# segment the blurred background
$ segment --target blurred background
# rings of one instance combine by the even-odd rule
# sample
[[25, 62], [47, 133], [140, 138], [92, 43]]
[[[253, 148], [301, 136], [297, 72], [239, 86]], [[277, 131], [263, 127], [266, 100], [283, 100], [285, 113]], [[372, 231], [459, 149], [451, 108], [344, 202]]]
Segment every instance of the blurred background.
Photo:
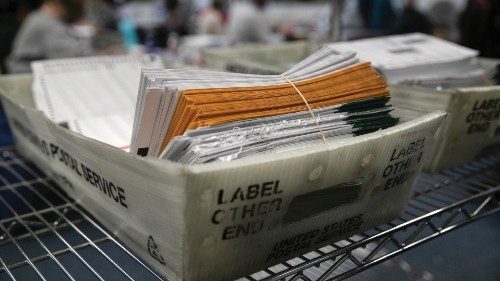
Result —
[[[478, 50], [481, 57], [500, 58], [500, 0], [349, 0], [316, 1], [250, 0], [246, 1], [228, 0], [151, 0], [138, 1], [109, 0], [0, 0], [0, 74], [30, 72], [30, 63], [35, 60], [97, 55], [158, 53], [173, 67], [204, 67], [232, 71], [278, 73], [308, 55], [314, 47], [327, 42], [342, 41], [386, 35], [419, 32], [433, 35]], [[500, 280], [500, 215], [497, 214], [419, 247], [353, 278], [356, 280]], [[4, 119], [0, 118], [0, 145], [12, 144]], [[221, 57], [236, 58], [234, 63], [225, 63], [223, 67], [217, 65]], [[242, 69], [238, 62], [246, 60], [245, 66], [253, 69]], [[232, 47], [245, 45], [238, 49]]]
[[330, 1], [230, 0], [146, 0], [140, 1], [110, 0], [0, 0], [0, 69], [2, 73], [29, 72], [29, 63], [34, 60], [68, 57], [134, 53], [161, 53], [166, 59], [179, 64], [205, 66], [208, 48], [260, 43], [269, 44], [301, 40], [311, 46], [327, 42], [357, 39], [384, 35], [420, 32], [434, 35], [480, 51], [480, 57], [500, 57], [500, 0], [334, 0]]

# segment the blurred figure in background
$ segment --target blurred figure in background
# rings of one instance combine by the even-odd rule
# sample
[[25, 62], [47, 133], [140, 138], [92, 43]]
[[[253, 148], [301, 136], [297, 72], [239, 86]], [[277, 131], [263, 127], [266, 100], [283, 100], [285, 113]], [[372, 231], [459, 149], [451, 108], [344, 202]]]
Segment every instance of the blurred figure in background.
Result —
[[247, 43], [260, 43], [272, 41], [271, 28], [265, 16], [264, 9], [267, 0], [254, 0], [251, 2], [238, 2], [231, 7], [229, 17], [228, 37], [230, 44]]
[[358, 0], [359, 4], [360, 13], [364, 23], [364, 25], [367, 30], [366, 37], [386, 35], [392, 33], [396, 25], [397, 18], [391, 0]]
[[418, 32], [429, 34], [433, 33], [433, 26], [427, 17], [415, 8], [415, 0], [405, 0], [403, 9], [401, 13], [398, 18], [395, 28], [394, 33], [399, 34]]
[[168, 45], [177, 45], [178, 38], [189, 34], [189, 29], [188, 25], [190, 11], [189, 10], [190, 8], [187, 1], [171, 0], [164, 0], [165, 14], [165, 20], [161, 26], [158, 26], [151, 29], [138, 28], [140, 42], [145, 45], [149, 49], [170, 47]]
[[452, 1], [454, 0], [443, 0], [441, 1], [435, 1], [430, 7], [428, 11], [428, 15], [434, 26], [433, 31], [433, 35], [448, 40], [457, 41], [456, 29], [456, 25], [458, 20], [458, 15], [457, 8]]
[[7, 60], [7, 66], [9, 71], [14, 73], [30, 71], [30, 62], [36, 60], [58, 58], [82, 56], [91, 54], [91, 50], [89, 42], [83, 41], [72, 35], [69, 29], [69, 24], [76, 22], [82, 18], [84, 9], [83, 6], [83, 0], [46, 0], [39, 9], [29, 15], [22, 25], [16, 37], [12, 48], [12, 52]]
[[188, 22], [187, 21], [189, 16], [187, 10], [188, 8], [184, 6], [177, 0], [165, 0], [167, 14], [165, 23], [168, 31], [172, 33], [176, 33], [177, 35], [182, 36], [189, 34]]
[[224, 4], [223, 0], [213, 0], [210, 6], [207, 7], [201, 11], [198, 17], [197, 26], [197, 34], [223, 34], [224, 31], [223, 26], [223, 18]]
[[113, 30], [117, 30], [117, 16], [113, 7], [111, 1], [99, 0], [85, 0], [85, 21], [93, 25], [98, 29]]
[[7, 71], [5, 64], [5, 60], [11, 52], [12, 43], [23, 20], [26, 18], [27, 14], [36, 9], [41, 5], [40, 0], [0, 0], [0, 73], [6, 73]]
[[15, 0], [0, 0], [0, 38], [2, 38], [2, 41], [0, 45], [0, 73], [5, 73], [6, 69], [4, 63], [5, 59], [11, 51], [11, 43], [14, 38], [19, 26], [19, 22], [16, 16], [16, 5]]
[[126, 50], [125, 49], [126, 44], [118, 31], [118, 20], [119, 18], [115, 8], [116, 8], [112, 0], [85, 0], [84, 13], [84, 20], [73, 26], [73, 30], [77, 32], [78, 37], [86, 37], [91, 42], [91, 46], [94, 54], [105, 55], [123, 54]]
[[459, 25], [460, 33], [460, 44], [477, 50], [480, 52], [480, 56], [496, 58], [500, 58], [500, 0], [469, 0], [466, 8], [460, 17]]

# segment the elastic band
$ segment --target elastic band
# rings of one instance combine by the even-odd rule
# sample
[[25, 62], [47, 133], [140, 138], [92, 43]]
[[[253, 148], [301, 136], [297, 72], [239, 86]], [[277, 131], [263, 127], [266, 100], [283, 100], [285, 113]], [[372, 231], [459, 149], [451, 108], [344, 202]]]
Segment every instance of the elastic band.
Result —
[[295, 85], [294, 83], [285, 76], [283, 75], [280, 76], [287, 81], [296, 91], [300, 96], [304, 102], [308, 109], [322, 137], [324, 143], [327, 143], [327, 139], [323, 131], [320, 126], [317, 118], [309, 104], [302, 93], [301, 92]]

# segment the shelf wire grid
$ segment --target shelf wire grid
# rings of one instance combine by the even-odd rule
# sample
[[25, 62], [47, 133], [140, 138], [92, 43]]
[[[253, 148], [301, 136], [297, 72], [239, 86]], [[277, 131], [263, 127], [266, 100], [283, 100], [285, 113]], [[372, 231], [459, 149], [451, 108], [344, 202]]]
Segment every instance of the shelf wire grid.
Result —
[[[13, 147], [0, 148], [0, 280], [162, 280], [162, 278], [138, 258], [59, 188], [55, 182], [29, 161], [22, 158]], [[375, 228], [240, 279], [253, 281], [258, 280], [342, 280], [450, 231], [500, 210], [500, 155], [490, 155], [463, 166], [432, 175], [424, 174], [419, 177], [412, 196], [406, 209], [397, 219]]]
[[24, 159], [12, 148], [2, 148], [0, 158], [0, 280], [161, 280], [163, 279], [147, 266], [84, 211], [80, 206], [76, 204], [49, 178], [32, 163]]
[[397, 219], [339, 242], [330, 245], [249, 276], [240, 280], [301, 280], [305, 281], [314, 280], [343, 280], [412, 248], [446, 233], [500, 210], [500, 155], [490, 155], [466, 165], [431, 175], [427, 174], [422, 174], [417, 181], [413, 194], [405, 210]]

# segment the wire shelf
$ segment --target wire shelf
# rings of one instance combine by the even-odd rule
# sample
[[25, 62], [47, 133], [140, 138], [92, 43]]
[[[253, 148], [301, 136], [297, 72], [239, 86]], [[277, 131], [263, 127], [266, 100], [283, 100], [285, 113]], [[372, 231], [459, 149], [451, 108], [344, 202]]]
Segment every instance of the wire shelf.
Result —
[[[14, 147], [3, 147], [0, 151], [0, 280], [161, 280], [163, 279], [116, 239], [80, 206], [74, 202], [48, 177], [33, 164], [20, 156]], [[450, 231], [500, 210], [500, 155], [491, 155], [464, 166], [432, 175], [421, 175], [406, 209], [399, 218], [373, 229], [240, 279], [245, 280], [342, 280]]]

